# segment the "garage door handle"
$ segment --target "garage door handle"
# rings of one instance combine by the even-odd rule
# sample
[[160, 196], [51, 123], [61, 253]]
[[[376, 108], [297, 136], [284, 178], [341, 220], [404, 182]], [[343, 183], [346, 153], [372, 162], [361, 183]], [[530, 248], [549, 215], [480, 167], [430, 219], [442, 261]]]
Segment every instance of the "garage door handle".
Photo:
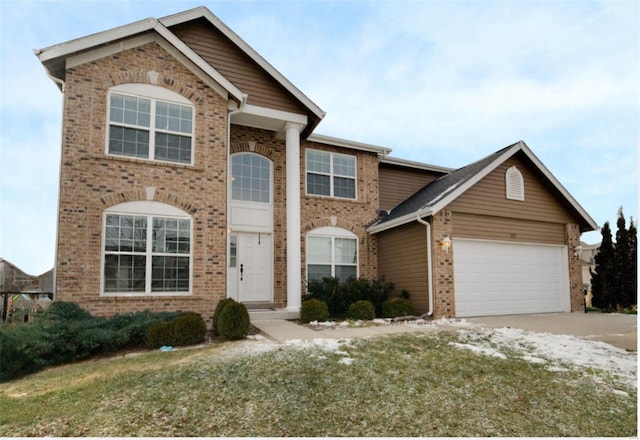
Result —
[[240, 267], [240, 279], [242, 282], [243, 278], [243, 264], [241, 264]]

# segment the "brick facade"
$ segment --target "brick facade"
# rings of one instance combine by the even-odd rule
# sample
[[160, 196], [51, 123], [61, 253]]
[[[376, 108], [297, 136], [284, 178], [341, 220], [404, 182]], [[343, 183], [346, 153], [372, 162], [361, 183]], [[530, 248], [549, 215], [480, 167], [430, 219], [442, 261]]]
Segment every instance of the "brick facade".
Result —
[[580, 229], [578, 224], [568, 224], [565, 226], [566, 234], [566, 242], [568, 249], [569, 273], [570, 303], [572, 312], [580, 311], [584, 311], [585, 303], [585, 296], [583, 290], [582, 267], [580, 256], [576, 249], [581, 245], [580, 240]]
[[432, 241], [433, 292], [434, 300], [434, 318], [451, 318], [455, 317], [455, 298], [454, 275], [453, 261], [455, 249], [452, 245], [447, 251], [443, 250], [440, 244], [445, 236], [452, 238], [453, 226], [451, 211], [445, 209], [440, 211], [432, 217], [431, 225]]
[[[155, 43], [103, 58], [68, 70], [65, 96], [57, 266], [57, 299], [76, 302], [97, 316], [140, 310], [190, 310], [198, 312], [209, 322], [217, 302], [226, 296], [227, 214], [227, 102]], [[100, 296], [103, 219], [105, 210], [121, 202], [151, 200], [175, 206], [193, 217], [192, 291], [190, 295], [120, 296]], [[374, 279], [377, 275], [376, 240], [364, 230], [377, 217], [378, 197], [378, 158], [376, 154], [362, 151], [338, 149], [325, 145], [303, 141], [301, 145], [302, 266], [303, 270], [301, 292], [305, 289], [306, 270], [304, 240], [307, 232], [318, 227], [332, 225], [350, 230], [359, 237], [359, 275]], [[168, 164], [132, 158], [105, 155], [106, 142], [107, 92], [110, 87], [127, 83], [155, 84], [174, 91], [189, 99], [195, 106], [194, 165]], [[273, 202], [274, 302], [276, 307], [287, 307], [286, 276], [286, 178], [285, 143], [269, 131], [231, 125], [230, 153], [249, 151], [268, 157], [273, 163]], [[357, 201], [305, 195], [305, 148], [313, 148], [352, 154], [357, 157]], [[157, 76], [148, 72], [160, 72]]]

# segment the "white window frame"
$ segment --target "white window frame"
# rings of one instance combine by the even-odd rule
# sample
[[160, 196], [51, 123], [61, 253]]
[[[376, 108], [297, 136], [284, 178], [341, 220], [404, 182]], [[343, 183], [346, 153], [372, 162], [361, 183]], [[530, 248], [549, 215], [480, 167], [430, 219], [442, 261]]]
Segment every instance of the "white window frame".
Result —
[[[239, 204], [256, 204], [263, 205], [272, 204], [274, 195], [273, 194], [274, 190], [273, 185], [273, 162], [266, 157], [256, 153], [250, 152], [239, 152], [231, 154], [230, 167], [230, 172], [231, 180], [229, 186], [229, 199], [232, 203]], [[233, 196], [233, 182], [236, 176], [233, 173], [233, 158], [242, 156], [255, 156], [264, 161], [268, 165], [269, 199], [267, 202], [236, 199]]]
[[[112, 87], [108, 90], [106, 104], [107, 108], [105, 146], [105, 154], [112, 157], [136, 159], [169, 164], [190, 165], [194, 165], [195, 135], [195, 124], [196, 114], [194, 104], [183, 96], [177, 93], [159, 86], [133, 83], [134, 84], [125, 84]], [[114, 94], [150, 100], [150, 123], [149, 127], [140, 126], [117, 122], [111, 122], [111, 98]], [[148, 157], [139, 157], [113, 153], [109, 153], [109, 148], [110, 130], [112, 125], [121, 127], [141, 130], [145, 130], [149, 132], [149, 150]], [[178, 132], [156, 128], [156, 111], [157, 103], [161, 103], [174, 104], [191, 108], [192, 116], [191, 133]], [[191, 138], [191, 156], [188, 162], [155, 159], [155, 133], [163, 133]]]
[[[193, 287], [193, 247], [194, 243], [193, 224], [193, 218], [187, 213], [173, 206], [158, 202], [148, 201], [134, 201], [115, 205], [103, 211], [101, 248], [100, 287], [101, 296], [178, 296], [191, 295]], [[106, 252], [106, 228], [108, 215], [139, 216], [147, 218], [146, 252], [124, 252], [124, 254], [146, 255], [145, 280], [145, 291], [129, 292], [105, 291], [105, 258], [107, 254], [119, 254], [115, 251]], [[189, 220], [189, 227], [190, 241], [188, 259], [189, 257], [189, 289], [185, 291], [152, 291], [152, 264], [153, 256], [186, 256], [186, 253], [163, 253], [153, 252], [153, 218], [165, 218], [183, 220]]]
[[[332, 152], [324, 150], [312, 149], [305, 149], [305, 191], [307, 196], [324, 197], [328, 197], [346, 200], [358, 200], [358, 195], [357, 178], [358, 164], [356, 155]], [[308, 175], [311, 174], [329, 176], [330, 194], [313, 194], [308, 192]], [[329, 154], [329, 158], [330, 172], [326, 173], [314, 171], [309, 171], [308, 162], [308, 156], [310, 152]], [[334, 180], [336, 177], [340, 178], [351, 179], [354, 183], [354, 198], [342, 197], [334, 195]], [[334, 170], [334, 157], [337, 156], [348, 157], [354, 159], [354, 176], [349, 176], [336, 174]]]
[[524, 181], [523, 176], [519, 169], [515, 165], [506, 170], [505, 175], [506, 194], [506, 198], [511, 200], [524, 201], [525, 197]]
[[326, 227], [321, 227], [308, 232], [306, 236], [306, 281], [309, 282], [309, 256], [310, 252], [309, 239], [311, 237], [326, 238], [331, 238], [331, 276], [335, 277], [336, 259], [336, 255], [335, 239], [350, 239], [355, 240], [356, 261], [355, 265], [338, 264], [338, 266], [355, 266], [356, 270], [355, 278], [359, 278], [359, 237], [352, 232], [342, 228], [331, 226]]

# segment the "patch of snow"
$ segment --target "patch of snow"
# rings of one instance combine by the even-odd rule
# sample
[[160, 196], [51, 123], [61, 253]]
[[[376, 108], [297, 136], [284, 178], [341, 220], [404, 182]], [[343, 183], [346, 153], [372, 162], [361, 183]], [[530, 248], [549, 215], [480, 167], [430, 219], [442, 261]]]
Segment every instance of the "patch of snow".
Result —
[[260, 341], [266, 339], [263, 335], [259, 334], [254, 334], [256, 335], [249, 335], [248, 334], [247, 339]]
[[466, 349], [480, 354], [487, 355], [501, 359], [507, 359], [507, 356], [500, 352], [492, 348], [487, 347], [483, 347], [470, 344], [458, 343], [450, 343], [448, 344], [454, 346], [457, 348], [462, 349]]
[[377, 318], [371, 321], [374, 322], [372, 323], [379, 325], [390, 325], [391, 321], [391, 319], [387, 318], [385, 319]]
[[612, 389], [612, 393], [618, 395], [626, 397], [630, 396], [629, 395], [627, 392], [620, 390], [616, 389]]
[[350, 325], [348, 321], [343, 321], [341, 322], [340, 322], [339, 326], [342, 327], [348, 327]]
[[603, 342], [585, 340], [569, 335], [561, 335], [546, 333], [539, 333], [513, 328], [500, 328], [489, 330], [478, 329], [461, 331], [467, 338], [468, 342], [476, 347], [487, 349], [494, 349], [498, 347], [520, 353], [523, 360], [540, 364], [540, 359], [546, 359], [552, 363], [546, 368], [551, 371], [566, 371], [566, 369], [595, 369], [605, 371], [618, 378], [627, 385], [637, 389], [637, 353], [625, 350]]
[[343, 345], [348, 345], [351, 341], [348, 339], [332, 339], [316, 338], [312, 340], [302, 340], [298, 339], [288, 340], [282, 343], [284, 346], [294, 348], [303, 349], [318, 348], [324, 351], [329, 352], [335, 352], [339, 350]]
[[346, 357], [339, 359], [338, 363], [345, 365], [351, 365], [354, 361], [354, 359], [352, 358]]
[[537, 364], [544, 364], [548, 362], [544, 359], [538, 357], [526, 355], [521, 357], [523, 358], [522, 359], [530, 363]]

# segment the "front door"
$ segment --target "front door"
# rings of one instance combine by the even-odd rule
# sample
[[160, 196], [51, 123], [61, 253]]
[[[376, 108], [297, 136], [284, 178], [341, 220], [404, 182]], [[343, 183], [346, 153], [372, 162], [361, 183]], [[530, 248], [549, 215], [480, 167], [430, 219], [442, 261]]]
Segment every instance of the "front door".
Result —
[[244, 232], [238, 232], [230, 235], [229, 240], [228, 296], [244, 303], [261, 302], [272, 302], [272, 234]]

